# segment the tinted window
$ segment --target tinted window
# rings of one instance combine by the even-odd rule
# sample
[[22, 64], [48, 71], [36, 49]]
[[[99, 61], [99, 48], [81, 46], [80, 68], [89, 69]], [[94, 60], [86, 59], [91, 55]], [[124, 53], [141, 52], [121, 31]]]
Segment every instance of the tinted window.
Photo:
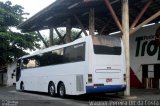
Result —
[[94, 45], [94, 53], [97, 54], [101, 54], [114, 55], [121, 55], [121, 47], [111, 47], [98, 45]]
[[99, 54], [114, 55], [121, 55], [121, 50], [122, 52], [121, 47], [121, 42], [120, 38], [111, 36], [94, 36], [92, 37], [93, 41], [94, 52], [95, 54]]
[[48, 60], [49, 64], [47, 65], [52, 65], [59, 64], [63, 63], [64, 59], [63, 61], [64, 58], [63, 53], [63, 49], [60, 49], [52, 51], [48, 54]]
[[59, 49], [44, 53], [33, 56], [28, 58], [24, 58], [23, 61], [22, 69], [31, 68], [45, 66], [52, 65], [61, 64], [74, 62], [85, 61], [85, 43], [82, 43], [74, 45]]
[[73, 62], [84, 61], [85, 59], [85, 43], [80, 43], [82, 44], [79, 44], [67, 47], [64, 49], [64, 53], [65, 61], [68, 62]]

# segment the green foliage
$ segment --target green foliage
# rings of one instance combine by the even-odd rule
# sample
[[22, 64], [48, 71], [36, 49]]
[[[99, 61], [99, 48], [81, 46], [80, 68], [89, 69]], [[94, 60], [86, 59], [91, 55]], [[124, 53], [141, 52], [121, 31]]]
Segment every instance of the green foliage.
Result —
[[79, 32], [80, 31], [75, 30], [71, 30], [72, 33], [71, 36], [72, 41], [76, 39]]
[[23, 7], [19, 5], [11, 5], [13, 4], [9, 1], [8, 1], [4, 3], [2, 2], [0, 2], [0, 57], [7, 62], [8, 62], [19, 57], [24, 55], [28, 53], [25, 52], [25, 50], [35, 50], [36, 48], [40, 48], [40, 46], [37, 42], [40, 40], [35, 33], [20, 33], [9, 30], [12, 28], [10, 27], [15, 27], [19, 24], [24, 20], [24, 15], [28, 14], [23, 12]]
[[23, 12], [23, 7], [19, 5], [16, 5], [12, 6], [12, 3], [9, 1], [8, 1], [4, 3], [2, 2], [0, 2], [0, 31], [6, 31], [7, 27], [16, 26], [23, 21], [24, 17], [23, 19], [22, 15], [28, 14]]

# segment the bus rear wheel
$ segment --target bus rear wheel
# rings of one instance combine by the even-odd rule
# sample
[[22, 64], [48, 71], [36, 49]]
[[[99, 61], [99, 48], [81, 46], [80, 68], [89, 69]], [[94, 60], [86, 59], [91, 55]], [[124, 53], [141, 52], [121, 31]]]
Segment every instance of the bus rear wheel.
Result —
[[53, 97], [54, 95], [55, 97], [55, 86], [53, 82], [49, 84], [48, 90], [48, 94]]
[[66, 92], [65, 87], [63, 83], [60, 83], [58, 89], [58, 93], [59, 97], [64, 98], [66, 94]]

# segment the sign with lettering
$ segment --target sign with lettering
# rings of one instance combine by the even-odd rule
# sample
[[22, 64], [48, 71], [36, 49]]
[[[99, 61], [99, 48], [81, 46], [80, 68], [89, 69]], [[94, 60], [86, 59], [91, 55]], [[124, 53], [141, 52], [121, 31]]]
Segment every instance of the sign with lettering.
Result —
[[160, 46], [158, 46], [156, 41], [155, 39], [159, 37], [160, 24], [155, 24], [155, 25], [144, 27], [139, 30], [136, 32], [131, 36], [130, 37], [130, 62], [131, 68], [139, 80], [140, 81], [142, 81], [142, 73], [141, 68], [142, 70], [142, 65], [153, 64], [159, 64], [160, 62]]
[[158, 51], [158, 55], [157, 60], [160, 60], [160, 46], [157, 45], [155, 41], [155, 35], [150, 35], [148, 36], [144, 36], [136, 37], [135, 41], [136, 41], [137, 44], [136, 49], [135, 55], [136, 57], [141, 56], [145, 56], [143, 55], [147, 54], [150, 56], [154, 56]]

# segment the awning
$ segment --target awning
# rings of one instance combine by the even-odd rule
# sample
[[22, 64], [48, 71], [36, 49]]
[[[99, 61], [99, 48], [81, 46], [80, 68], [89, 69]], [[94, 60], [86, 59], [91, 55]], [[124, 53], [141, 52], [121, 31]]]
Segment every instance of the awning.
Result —
[[[80, 27], [76, 20], [75, 21], [74, 15], [76, 15], [81, 21], [85, 28], [86, 29], [88, 29], [89, 16], [88, 12], [90, 8], [94, 8], [95, 10], [95, 29], [96, 31], [100, 31], [106, 24], [108, 28], [105, 29], [106, 33], [117, 31], [119, 30], [112, 17], [108, 9], [105, 4], [104, 0], [58, 0], [56, 1], [44, 9], [42, 10], [32, 17], [18, 26], [18, 28], [22, 30], [24, 32], [29, 32], [39, 30], [47, 29], [51, 27], [65, 27], [66, 25], [66, 19], [69, 18], [72, 20], [71, 23], [72, 27], [78, 28]], [[149, 0], [129, 0], [129, 7], [130, 25], [132, 24], [140, 12], [144, 7]], [[138, 23], [141, 23], [148, 18], [157, 12], [160, 11], [160, 0], [153, 0], [153, 1], [141, 19]], [[122, 18], [121, 13], [122, 9], [121, 4], [121, 0], [110, 0], [110, 2], [117, 15], [119, 20], [121, 21]], [[160, 21], [160, 17], [159, 17], [155, 19], [151, 22], [156, 22], [156, 23]]]

